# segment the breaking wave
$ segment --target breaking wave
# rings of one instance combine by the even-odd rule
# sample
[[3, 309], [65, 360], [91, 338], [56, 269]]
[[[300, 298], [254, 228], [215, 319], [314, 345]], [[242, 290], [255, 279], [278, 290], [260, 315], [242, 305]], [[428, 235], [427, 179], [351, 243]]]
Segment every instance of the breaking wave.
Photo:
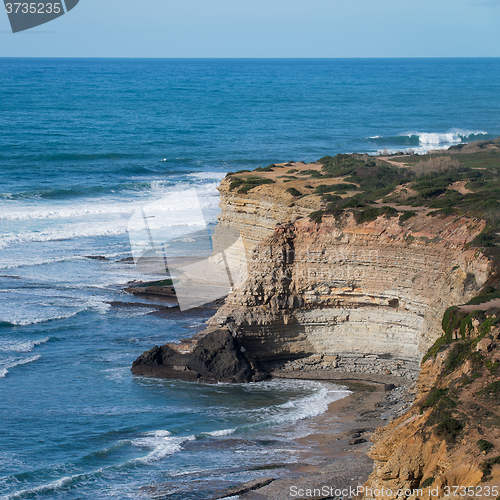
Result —
[[389, 152], [412, 149], [419, 153], [424, 153], [432, 149], [444, 149], [456, 144], [472, 142], [478, 140], [486, 140], [496, 137], [485, 131], [473, 131], [458, 129], [453, 129], [446, 132], [427, 132], [411, 131], [395, 136], [382, 136], [378, 135], [367, 138], [368, 142], [378, 147], [382, 147]]

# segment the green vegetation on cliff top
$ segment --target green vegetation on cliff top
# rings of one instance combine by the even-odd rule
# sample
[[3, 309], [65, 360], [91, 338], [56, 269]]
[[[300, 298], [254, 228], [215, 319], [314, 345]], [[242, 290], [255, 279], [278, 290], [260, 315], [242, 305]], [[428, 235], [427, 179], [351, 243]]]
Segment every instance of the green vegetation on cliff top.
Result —
[[407, 154], [402, 153], [388, 156], [371, 156], [364, 154], [339, 154], [333, 157], [326, 156], [309, 165], [302, 162], [270, 165], [264, 168], [260, 167], [252, 171], [244, 170], [226, 175], [230, 182], [230, 189], [242, 194], [249, 194], [253, 189], [266, 184], [274, 184], [273, 188], [282, 189], [301, 202], [306, 198], [310, 200], [309, 206], [316, 207], [310, 214], [311, 219], [320, 224], [324, 215], [330, 215], [339, 220], [346, 211], [353, 212], [358, 224], [368, 222], [380, 216], [399, 217], [399, 222], [403, 224], [417, 213], [412, 208], [423, 210], [430, 216], [463, 215], [486, 220], [487, 224], [482, 233], [472, 242], [472, 246], [482, 248], [489, 257], [500, 264], [500, 138], [490, 141], [482, 141], [454, 146], [445, 151], [431, 152], [425, 155]]

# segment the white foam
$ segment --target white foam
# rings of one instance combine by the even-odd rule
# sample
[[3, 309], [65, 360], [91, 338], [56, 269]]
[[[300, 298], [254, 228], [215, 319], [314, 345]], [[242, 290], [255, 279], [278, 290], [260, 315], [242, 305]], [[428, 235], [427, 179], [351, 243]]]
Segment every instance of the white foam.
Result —
[[192, 173], [187, 175], [187, 177], [198, 180], [216, 180], [220, 181], [225, 178], [226, 174], [225, 172], [195, 172], [197, 173]]
[[293, 387], [295, 389], [302, 388], [308, 391], [314, 390], [315, 392], [306, 396], [294, 398], [283, 404], [252, 410], [264, 417], [266, 425], [270, 424], [272, 425], [290, 423], [317, 416], [323, 413], [328, 409], [328, 405], [332, 402], [345, 397], [350, 394], [350, 391], [343, 389], [338, 386], [316, 381], [305, 381], [293, 380], [294, 384], [290, 384], [290, 380], [280, 379], [267, 382], [261, 382], [257, 384], [250, 383], [245, 386], [245, 390], [256, 391], [267, 389], [288, 390]]
[[[403, 146], [388, 148], [384, 148], [377, 151], [377, 154], [382, 154], [413, 151], [416, 154], [425, 154], [431, 150], [441, 150], [449, 148], [451, 146], [465, 142], [472, 137], [476, 141], [482, 136], [487, 136], [489, 133], [481, 130], [470, 130], [455, 128], [445, 132], [433, 132], [409, 131], [402, 134], [398, 137], [418, 138], [418, 145], [414, 146]], [[368, 138], [371, 139], [385, 139], [390, 142], [391, 138], [376, 135]], [[392, 139], [397, 141], [397, 137]]]
[[90, 473], [76, 474], [71, 476], [67, 476], [52, 482], [38, 486], [28, 489], [23, 490], [1, 497], [1, 500], [12, 500], [25, 497], [26, 496], [31, 497], [39, 493], [44, 493], [58, 490], [66, 486], [72, 484], [76, 480], [89, 477], [102, 472], [102, 468]]
[[273, 418], [273, 423], [282, 423], [292, 421], [296, 421], [317, 416], [327, 411], [329, 404], [350, 394], [350, 391], [332, 390], [326, 387], [324, 387], [315, 394], [287, 402], [277, 407], [280, 408], [292, 409], [292, 411], [284, 415], [277, 416]]
[[132, 441], [132, 445], [141, 448], [149, 448], [153, 450], [145, 456], [137, 460], [138, 462], [145, 463], [155, 462], [182, 450], [182, 444], [189, 441], [193, 441], [196, 439], [194, 435], [182, 437], [172, 436], [170, 432], [163, 430], [159, 430], [147, 433], [146, 433], [144, 437], [135, 439]]
[[[217, 187], [224, 174], [213, 172], [191, 174], [191, 181], [173, 183], [165, 180], [148, 181], [148, 188], [142, 192], [121, 193], [113, 198], [107, 196], [95, 199], [81, 198], [77, 204], [72, 200], [36, 200], [16, 200], [0, 201], [0, 219], [9, 223], [0, 235], [0, 249], [30, 243], [70, 240], [77, 238], [116, 236], [126, 233], [129, 218], [136, 212], [152, 202], [160, 200], [167, 196], [195, 187], [200, 201], [201, 208], [206, 211], [205, 216], [211, 221], [215, 219], [219, 210], [218, 206], [219, 202]], [[32, 221], [32, 224], [25, 224], [20, 227], [15, 222]], [[169, 220], [161, 222], [163, 227], [169, 227]], [[190, 225], [190, 220], [185, 220], [186, 225]]]
[[9, 372], [8, 370], [18, 366], [21, 366], [29, 363], [34, 362], [42, 357], [39, 355], [35, 355], [28, 358], [20, 359], [16, 360], [12, 358], [5, 359], [0, 366], [0, 378], [5, 378]]
[[204, 434], [216, 437], [220, 436], [224, 436], [233, 434], [236, 430], [235, 428], [231, 429], [226, 429], [208, 432], [204, 433]]
[[60, 207], [49, 206], [44, 209], [28, 204], [23, 204], [13, 208], [11, 202], [6, 210], [0, 214], [0, 220], [10, 221], [50, 219], [69, 219], [86, 216], [117, 214], [127, 215], [134, 209], [128, 206], [133, 204], [131, 202], [120, 204], [91, 204], [87, 205], [83, 204], [77, 204], [78, 208], [64, 205]]
[[83, 259], [82, 257], [76, 256], [69, 256], [60, 258], [37, 260], [31, 260], [20, 262], [18, 261], [14, 264], [5, 264], [0, 266], [0, 270], [4, 270], [15, 269], [21, 267], [33, 267], [58, 263], [65, 262], [69, 262]]
[[7, 352], [11, 352], [26, 353], [30, 352], [37, 346], [45, 343], [49, 341], [49, 337], [38, 340], [22, 341], [0, 340], [0, 351]]
[[158, 311], [158, 308], [131, 307], [132, 308], [122, 309], [117, 311], [116, 315], [120, 318], [128, 318], [145, 316]]
[[[32, 296], [28, 298], [23, 306], [14, 309], [2, 308], [2, 320], [14, 326], [27, 326], [34, 325], [56, 320], [62, 320], [71, 318], [87, 310], [94, 310], [103, 315], [111, 309], [111, 305], [103, 299], [92, 297], [64, 296], [66, 297], [49, 296], [45, 298], [43, 289], [38, 293], [32, 292]], [[25, 300], [22, 294], [20, 299], [14, 299], [17, 301]]]
[[463, 142], [463, 140], [468, 138], [473, 135], [488, 135], [488, 133], [484, 131], [473, 131], [458, 129], [454, 129], [444, 133], [433, 133], [421, 132], [405, 134], [410, 136], [414, 135], [418, 136], [420, 143], [425, 145], [456, 144]]
[[39, 324], [51, 321], [56, 320], [68, 319], [75, 316], [81, 312], [85, 310], [85, 308], [82, 308], [67, 314], [63, 314], [59, 315], [45, 317], [27, 318], [7, 319], [7, 322], [15, 326], [28, 326], [32, 325]]

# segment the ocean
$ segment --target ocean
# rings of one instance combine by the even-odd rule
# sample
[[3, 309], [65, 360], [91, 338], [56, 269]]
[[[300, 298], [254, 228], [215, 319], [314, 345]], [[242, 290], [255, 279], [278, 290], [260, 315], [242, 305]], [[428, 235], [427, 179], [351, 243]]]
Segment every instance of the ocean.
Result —
[[324, 412], [329, 403], [348, 394], [344, 387], [325, 382], [277, 380], [248, 384], [201, 384], [136, 377], [129, 370], [134, 359], [152, 346], [183, 339], [199, 331], [214, 311], [207, 307], [182, 312], [151, 307], [152, 300], [137, 298], [122, 291], [128, 281], [162, 279], [155, 273], [137, 269], [132, 262], [128, 226], [131, 215], [149, 204], [185, 189], [196, 189], [206, 221], [213, 227], [219, 210], [216, 186], [227, 172], [293, 160], [310, 161], [344, 152], [425, 151], [500, 135], [500, 59], [190, 60], [0, 59], [0, 499], [205, 499], [235, 484], [266, 475], [269, 465], [280, 469], [297, 462], [302, 451], [292, 439], [312, 432], [311, 418]]

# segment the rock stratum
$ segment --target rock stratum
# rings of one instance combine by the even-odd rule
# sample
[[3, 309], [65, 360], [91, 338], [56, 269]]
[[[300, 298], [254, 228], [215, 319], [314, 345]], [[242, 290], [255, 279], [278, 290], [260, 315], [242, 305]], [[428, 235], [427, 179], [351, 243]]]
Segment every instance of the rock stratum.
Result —
[[[441, 319], [445, 310], [452, 305], [465, 303], [476, 294], [489, 277], [489, 260], [466, 246], [484, 229], [484, 221], [465, 218], [431, 218], [421, 212], [404, 223], [382, 216], [371, 222], [359, 225], [349, 213], [339, 220], [327, 215], [320, 224], [303, 217], [300, 207], [295, 215], [290, 214], [292, 199], [273, 195], [273, 186], [262, 186], [255, 189], [244, 199], [228, 189], [228, 183], [224, 181], [220, 188], [222, 212], [219, 220], [220, 232], [239, 230], [250, 248], [248, 281], [240, 288], [231, 293], [210, 323], [213, 327], [228, 328], [239, 341], [250, 361], [262, 370], [309, 372], [346, 374], [393, 376], [414, 379], [418, 372], [421, 358], [441, 334]], [[259, 221], [255, 231], [251, 220]], [[259, 205], [258, 199], [267, 200]]]
[[[457, 150], [451, 158], [421, 159], [395, 157], [373, 161], [359, 155], [339, 155], [314, 164], [292, 163], [262, 168], [258, 178], [247, 172], [228, 174], [219, 187], [221, 211], [214, 238], [214, 252], [224, 250], [241, 235], [245, 250], [229, 257], [249, 270], [243, 285], [234, 288], [208, 324], [207, 329], [181, 344], [156, 347], [139, 358], [131, 369], [136, 374], [199, 380], [252, 381], [268, 376], [325, 379], [363, 379], [411, 386], [418, 379], [418, 396], [409, 411], [377, 432], [371, 453], [375, 469], [365, 486], [378, 491], [376, 498], [447, 498], [445, 487], [492, 487], [500, 474], [500, 416], [497, 399], [500, 394], [498, 311], [493, 307], [498, 296], [498, 267], [491, 249], [497, 246], [494, 220], [498, 213], [498, 167], [491, 179], [476, 181], [486, 167], [463, 166], [471, 156]], [[366, 201], [370, 175], [394, 184]], [[480, 293], [494, 300], [486, 306], [458, 309]], [[496, 159], [500, 140], [476, 147]], [[488, 497], [485, 490], [467, 490], [468, 498], [497, 498], [490, 488]], [[424, 488], [423, 494], [395, 493], [399, 490]]]

